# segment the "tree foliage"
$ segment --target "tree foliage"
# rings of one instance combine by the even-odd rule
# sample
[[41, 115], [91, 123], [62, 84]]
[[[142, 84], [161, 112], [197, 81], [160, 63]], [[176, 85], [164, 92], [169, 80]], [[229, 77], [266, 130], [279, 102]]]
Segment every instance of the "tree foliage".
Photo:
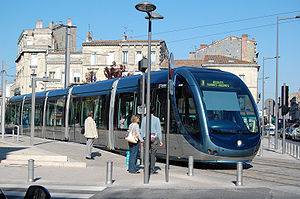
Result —
[[120, 65], [117, 69], [116, 62], [114, 61], [110, 67], [111, 68], [107, 67], [104, 70], [104, 75], [105, 75], [107, 79], [112, 79], [122, 77], [123, 77], [125, 76], [121, 73], [125, 72], [126, 67], [124, 65]]

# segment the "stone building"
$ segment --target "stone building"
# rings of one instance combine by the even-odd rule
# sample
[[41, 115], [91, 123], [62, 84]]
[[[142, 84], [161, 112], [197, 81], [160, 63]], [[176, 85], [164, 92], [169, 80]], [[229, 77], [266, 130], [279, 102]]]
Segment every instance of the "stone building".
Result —
[[204, 55], [202, 59], [197, 59], [179, 60], [175, 60], [175, 67], [178, 66], [191, 66], [218, 69], [225, 71], [230, 72], [241, 78], [245, 83], [249, 89], [254, 98], [254, 99], [257, 103], [257, 80], [259, 67], [257, 63], [245, 61], [238, 59], [221, 55]]
[[[85, 74], [93, 71], [96, 75], [97, 80], [102, 80], [106, 79], [104, 72], [104, 68], [111, 66], [115, 61], [117, 68], [121, 65], [126, 66], [126, 71], [124, 75], [131, 74], [136, 74], [140, 73], [138, 70], [138, 62], [144, 57], [148, 57], [148, 40], [132, 40], [132, 37], [128, 40], [126, 35], [124, 34], [122, 40], [93, 40], [89, 33], [88, 33], [86, 41], [82, 44], [83, 64], [83, 68], [85, 68]], [[168, 59], [169, 53], [166, 44], [164, 40], [151, 40], [151, 70], [153, 71], [163, 69], [162, 64], [164, 60]]]
[[[96, 81], [105, 80], [104, 67], [110, 67], [114, 61], [117, 67], [123, 64], [126, 68], [124, 75], [131, 74], [135, 74], [139, 73], [138, 68], [138, 61], [148, 54], [148, 40], [127, 40], [125, 33], [122, 40], [93, 40], [90, 33], [87, 34], [86, 42], [82, 43], [82, 51], [76, 51], [76, 37], [77, 27], [72, 25], [71, 19], [68, 19], [67, 25], [60, 24], [54, 26], [52, 21], [49, 23], [49, 27], [43, 27], [43, 22], [39, 20], [33, 30], [23, 30], [18, 40], [18, 55], [16, 59], [16, 77], [13, 87], [12, 85], [14, 95], [32, 93], [31, 82], [32, 77], [41, 78], [45, 76], [56, 79], [61, 79], [60, 83], [42, 82], [37, 82], [36, 88], [36, 92], [47, 90], [58, 89], [64, 87], [65, 73], [65, 59], [66, 37], [67, 26], [70, 28], [70, 73], [69, 75], [70, 85], [88, 83], [87, 77], [92, 71]], [[152, 40], [151, 47], [151, 53], [152, 71], [163, 69], [162, 62], [168, 58], [168, 50], [165, 41], [161, 40]]]
[[289, 96], [290, 102], [289, 119], [294, 122], [300, 122], [300, 88], [297, 93], [291, 93]]
[[[13, 86], [13, 90], [14, 94], [24, 94], [31, 93], [31, 80], [33, 76], [40, 78], [46, 76], [51, 76], [50, 72], [56, 69], [59, 61], [54, 64], [52, 60], [56, 60], [56, 57], [60, 57], [58, 51], [66, 47], [66, 25], [60, 24], [53, 26], [52, 20], [49, 24], [49, 27], [43, 27], [43, 23], [42, 20], [38, 20], [34, 29], [33, 30], [27, 29], [23, 30], [18, 40], [18, 54], [15, 60], [16, 66], [16, 78]], [[72, 25], [71, 19], [68, 19], [67, 26], [71, 27], [70, 28], [71, 40], [70, 38], [71, 60], [71, 68], [73, 63], [72, 64], [73, 55], [76, 50], [76, 35], [77, 27]], [[38, 82], [36, 91], [46, 90], [43, 82]], [[61, 88], [63, 84], [63, 80], [61, 83], [51, 83], [53, 88]], [[60, 65], [63, 69], [60, 72], [64, 70], [64, 61], [62, 63], [60, 60]], [[55, 74], [55, 78], [61, 79], [62, 75], [56, 76]], [[75, 57], [77, 55], [75, 52]]]
[[257, 61], [258, 54], [256, 50], [256, 46], [257, 44], [254, 37], [250, 41], [247, 34], [243, 34], [241, 38], [234, 36], [230, 36], [219, 41], [215, 41], [208, 45], [200, 45], [200, 49], [198, 49], [194, 52], [190, 52], [190, 59], [202, 59], [206, 55], [221, 55], [237, 59], [244, 61], [256, 63]]

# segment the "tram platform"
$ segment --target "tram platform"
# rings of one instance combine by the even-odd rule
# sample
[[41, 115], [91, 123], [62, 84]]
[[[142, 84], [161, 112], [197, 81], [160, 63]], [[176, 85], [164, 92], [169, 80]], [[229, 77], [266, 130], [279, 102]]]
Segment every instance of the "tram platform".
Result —
[[[225, 168], [207, 165], [197, 165], [192, 176], [187, 175], [188, 169], [186, 166], [178, 165], [170, 165], [169, 183], [165, 181], [165, 163], [159, 162], [155, 165], [158, 170], [158, 175], [151, 175], [149, 184], [144, 184], [144, 175], [142, 169], [140, 174], [130, 174], [127, 172], [126, 157], [118, 154], [96, 148], [93, 148], [93, 154], [94, 160], [85, 160], [85, 145], [82, 144], [37, 138], [34, 138], [34, 145], [30, 147], [30, 137], [26, 136], [20, 136], [18, 142], [8, 135], [0, 140], [0, 188], [26, 188], [31, 184], [35, 184], [42, 185], [49, 189], [60, 189], [101, 191], [108, 187], [111, 189], [115, 188], [125, 188], [158, 189], [182, 189], [186, 190], [191, 189], [211, 190], [213, 189], [234, 191], [241, 190], [253, 190], [274, 198], [300, 198], [300, 178], [299, 165], [300, 161], [286, 154], [281, 154], [281, 150], [267, 149], [267, 140], [263, 140], [263, 156], [256, 156], [252, 162], [244, 165], [243, 176], [243, 186], [235, 186], [236, 170], [233, 166]], [[32, 183], [27, 183], [28, 175], [28, 168], [26, 164], [27, 158], [35, 159], [34, 176], [35, 181]], [[112, 176], [113, 182], [110, 186], [106, 184], [106, 165], [109, 160], [113, 161], [113, 174]], [[44, 164], [38, 162], [48, 162]], [[60, 162], [69, 162], [69, 164], [65, 163]]]

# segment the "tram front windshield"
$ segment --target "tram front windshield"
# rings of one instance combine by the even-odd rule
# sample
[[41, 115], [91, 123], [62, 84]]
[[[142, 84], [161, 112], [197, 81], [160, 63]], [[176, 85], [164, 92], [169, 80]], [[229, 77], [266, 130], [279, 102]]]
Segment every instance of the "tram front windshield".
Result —
[[206, 75], [206, 78], [198, 78], [198, 81], [200, 88], [201, 86], [203, 103], [206, 109], [208, 124], [211, 133], [229, 134], [236, 133], [258, 133], [258, 123], [257, 118], [255, 113], [255, 109], [254, 105], [250, 99], [248, 91], [245, 86], [238, 81], [230, 79], [222, 78], [218, 77], [217, 79], [215, 78], [208, 79]]

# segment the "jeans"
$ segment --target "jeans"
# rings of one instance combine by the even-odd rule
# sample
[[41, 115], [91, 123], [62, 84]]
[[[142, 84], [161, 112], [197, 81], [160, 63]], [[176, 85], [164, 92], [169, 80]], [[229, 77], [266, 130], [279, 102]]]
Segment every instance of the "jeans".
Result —
[[138, 155], [140, 144], [140, 142], [139, 142], [135, 144], [133, 143], [129, 143], [129, 149], [130, 153], [129, 160], [129, 170], [128, 168], [129, 173], [134, 173], [138, 171], [140, 167], [136, 166]]

